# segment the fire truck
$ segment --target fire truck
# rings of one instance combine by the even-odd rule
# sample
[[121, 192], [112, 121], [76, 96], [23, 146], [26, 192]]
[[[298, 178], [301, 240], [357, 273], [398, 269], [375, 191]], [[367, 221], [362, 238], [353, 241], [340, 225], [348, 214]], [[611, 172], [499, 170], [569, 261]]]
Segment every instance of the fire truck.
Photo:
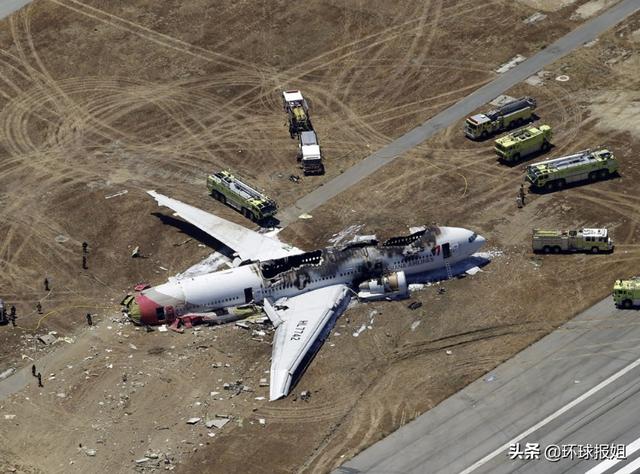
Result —
[[613, 291], [613, 297], [615, 305], [620, 308], [628, 309], [640, 305], [640, 276], [625, 280], [615, 280]]
[[491, 135], [507, 129], [521, 126], [526, 122], [532, 119], [533, 113], [536, 107], [536, 99], [529, 97], [523, 97], [506, 103], [496, 109], [487, 112], [483, 114], [474, 115], [468, 118], [465, 123], [465, 135], [472, 139], [485, 139]]
[[207, 179], [207, 186], [210, 193], [214, 198], [242, 213], [244, 216], [253, 221], [259, 221], [272, 216], [277, 212], [277, 203], [265, 195], [246, 183], [237, 178], [228, 171], [221, 171], [216, 173], [209, 175]]
[[534, 229], [532, 237], [532, 247], [534, 252], [552, 253], [571, 252], [589, 252], [594, 253], [609, 252], [613, 251], [614, 246], [606, 228], [587, 228], [575, 230], [548, 230]]
[[304, 131], [312, 131], [313, 129], [309, 115], [309, 110], [307, 102], [299, 90], [291, 90], [282, 92], [283, 100], [283, 107], [288, 117], [289, 132], [292, 139], [294, 138]]
[[528, 165], [526, 171], [526, 179], [533, 188], [551, 191], [562, 189], [568, 184], [584, 181], [594, 181], [606, 179], [617, 172], [618, 164], [613, 153], [603, 147], [592, 150], [584, 150], [574, 154]]
[[552, 147], [550, 142], [552, 134], [551, 126], [545, 125], [540, 125], [539, 127], [529, 126], [518, 130], [495, 140], [495, 144], [494, 149], [502, 161], [509, 163], [515, 162], [528, 155], [541, 151], [546, 152]]

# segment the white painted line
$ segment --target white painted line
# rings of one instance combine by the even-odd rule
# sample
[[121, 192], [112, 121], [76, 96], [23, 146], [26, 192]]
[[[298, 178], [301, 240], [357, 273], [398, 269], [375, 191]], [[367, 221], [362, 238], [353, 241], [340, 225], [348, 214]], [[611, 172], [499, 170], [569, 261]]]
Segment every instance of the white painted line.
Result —
[[640, 458], [639, 458], [614, 473], [612, 474], [632, 474], [636, 472], [640, 467]]
[[520, 441], [531, 434], [568, 411], [580, 403], [593, 395], [608, 385], [640, 365], [640, 358], [639, 358], [597, 385], [585, 393], [564, 406], [544, 419], [490, 453], [460, 473], [461, 474], [469, 474], [492, 459], [496, 456], [509, 448], [509, 446]]
[[[610, 459], [602, 462], [591, 469], [584, 474], [601, 474], [616, 464], [623, 460], [617, 459]], [[630, 457], [634, 453], [640, 449], [640, 437], [627, 446], [625, 456]]]

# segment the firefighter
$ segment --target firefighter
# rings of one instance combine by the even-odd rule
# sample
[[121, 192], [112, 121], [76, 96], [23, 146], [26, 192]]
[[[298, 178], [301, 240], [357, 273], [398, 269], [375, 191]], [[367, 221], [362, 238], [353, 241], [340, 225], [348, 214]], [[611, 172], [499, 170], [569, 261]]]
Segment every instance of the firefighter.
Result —
[[38, 372], [36, 376], [38, 380], [38, 387], [42, 388], [43, 386], [42, 381], [42, 377], [40, 372]]
[[32, 376], [36, 377], [36, 367], [34, 363], [32, 366]]
[[36, 305], [36, 309], [38, 313], [38, 314], [42, 314], [42, 306], [40, 302], [39, 301]]
[[82, 258], [82, 267], [83, 269], [87, 269], [87, 259], [86, 255], [83, 255]]
[[46, 292], [49, 292], [50, 290], [49, 286], [49, 282], [48, 278], [45, 277], [44, 282], [44, 288]]
[[89, 244], [85, 241], [84, 240], [82, 244], [83, 254], [87, 254], [88, 245]]
[[525, 195], [524, 186], [522, 183], [520, 186], [519, 193], [519, 197], [522, 202], [522, 206], [526, 205], [525, 204]]
[[92, 326], [93, 322], [92, 321], [92, 317], [90, 313], [87, 313], [86, 315], [86, 319], [88, 326]]

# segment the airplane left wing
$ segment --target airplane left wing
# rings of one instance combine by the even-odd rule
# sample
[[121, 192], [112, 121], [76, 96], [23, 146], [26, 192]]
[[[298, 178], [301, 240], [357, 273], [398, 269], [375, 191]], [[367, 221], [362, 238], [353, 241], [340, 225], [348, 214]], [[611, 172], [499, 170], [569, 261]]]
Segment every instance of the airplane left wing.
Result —
[[173, 210], [177, 215], [221, 242], [228, 247], [235, 251], [241, 260], [269, 260], [303, 253], [303, 251], [297, 248], [229, 221], [177, 200], [168, 197], [153, 191], [146, 191], [157, 201], [159, 206], [165, 206]]
[[328, 335], [336, 320], [345, 310], [349, 301], [349, 290], [346, 285], [341, 284], [314, 290], [285, 300], [282, 307], [274, 307], [266, 298], [264, 304], [265, 311], [274, 324], [276, 328], [273, 344], [270, 377], [270, 400], [275, 400], [287, 395], [291, 387], [304, 371]]

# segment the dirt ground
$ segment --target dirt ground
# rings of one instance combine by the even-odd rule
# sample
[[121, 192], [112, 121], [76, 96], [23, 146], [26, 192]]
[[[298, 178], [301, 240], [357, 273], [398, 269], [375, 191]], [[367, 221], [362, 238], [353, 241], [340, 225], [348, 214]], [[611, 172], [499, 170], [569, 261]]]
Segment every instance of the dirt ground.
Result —
[[[242, 224], [242, 217], [208, 198], [203, 181], [209, 169], [230, 168], [267, 190], [283, 207], [496, 76], [493, 70], [517, 54], [528, 56], [576, 26], [594, 2], [566, 2], [565, 8], [543, 10], [548, 17], [536, 23], [522, 22], [536, 12], [524, 2], [348, 2], [316, 1], [298, 10], [283, 2], [234, 2], [212, 6], [202, 1], [126, 2], [38, 1], [0, 24], [0, 211], [5, 222], [0, 231], [0, 297], [17, 307], [19, 328], [0, 327], [0, 371], [37, 364], [43, 373], [44, 389], [35, 383], [0, 404], [0, 469], [21, 472], [124, 472], [168, 469], [183, 472], [326, 472], [490, 370], [609, 292], [613, 278], [633, 273], [640, 254], [638, 239], [638, 124], [639, 15], [549, 68], [540, 85], [521, 84], [508, 94], [537, 96], [539, 121], [555, 128], [553, 156], [606, 143], [621, 161], [620, 178], [546, 195], [530, 195], [525, 209], [517, 210], [514, 199], [524, 164], [510, 168], [497, 164], [489, 142], [475, 143], [461, 138], [461, 121], [314, 212], [313, 219], [293, 224], [280, 235], [300, 247], [315, 248], [349, 225], [364, 224], [363, 232], [388, 233], [428, 221], [471, 228], [486, 236], [497, 257], [481, 274], [444, 283], [444, 295], [429, 287], [412, 295], [424, 306], [411, 312], [403, 302], [356, 305], [342, 318], [290, 398], [268, 404], [260, 379], [268, 377], [271, 335], [230, 325], [178, 334], [144, 331], [120, 320], [118, 301], [140, 280], [157, 284], [210, 254], [212, 243], [205, 235], [175, 221], [143, 193], [152, 188]], [[294, 141], [289, 139], [278, 93], [284, 88], [300, 88], [310, 98], [313, 120], [327, 157], [327, 175], [292, 183], [287, 176], [297, 174]], [[613, 255], [533, 257], [528, 250], [531, 227], [609, 226], [618, 245]], [[46, 347], [33, 337], [52, 331], [67, 339]], [[225, 427], [206, 429], [205, 422], [219, 415], [232, 419]], [[82, 241], [89, 242], [88, 269], [82, 270]], [[86, 312], [95, 314], [96, 325], [88, 329], [84, 321]], [[136, 245], [146, 258], [129, 258]], [[312, 394], [307, 402], [296, 396], [305, 389]], [[51, 282], [51, 292], [43, 291], [44, 276]], [[203, 418], [193, 426], [185, 423], [191, 417]], [[44, 314], [34, 310], [40, 300]]]

